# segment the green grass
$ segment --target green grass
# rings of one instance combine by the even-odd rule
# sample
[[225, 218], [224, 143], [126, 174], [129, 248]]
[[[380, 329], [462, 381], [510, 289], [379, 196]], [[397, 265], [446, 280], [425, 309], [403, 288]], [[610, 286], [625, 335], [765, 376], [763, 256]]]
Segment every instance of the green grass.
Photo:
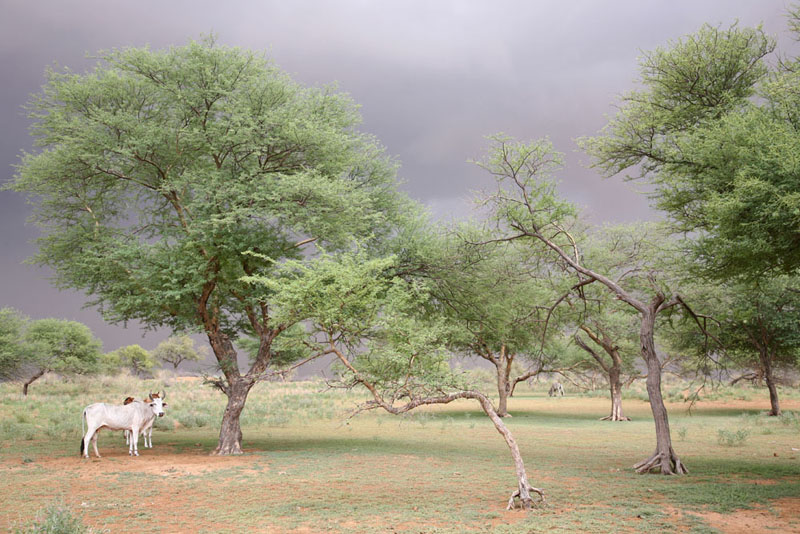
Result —
[[[761, 414], [768, 406], [742, 408], [733, 397], [695, 406], [689, 415], [683, 402], [669, 405], [674, 445], [691, 472], [687, 477], [635, 475], [629, 467], [652, 452], [655, 437], [648, 404], [629, 397], [623, 407], [633, 422], [615, 423], [597, 421], [609, 408], [605, 397], [574, 396], [552, 399], [546, 396], [547, 386], [523, 389], [510, 403], [511, 418], [506, 420], [520, 445], [531, 483], [546, 490], [548, 503], [527, 514], [503, 510], [516, 481], [506, 445], [476, 404], [464, 402], [400, 417], [374, 411], [346, 421], [345, 416], [364, 395], [330, 390], [315, 382], [260, 384], [252, 391], [242, 418], [246, 456], [235, 458], [211, 457], [226, 399], [198, 382], [174, 380], [168, 376], [143, 383], [129, 378], [72, 381], [42, 380], [25, 400], [13, 385], [0, 383], [0, 469], [5, 483], [0, 488], [0, 531], [57, 501], [84, 525], [114, 532], [128, 524], [149, 532], [168, 532], [188, 523], [199, 532], [265, 531], [454, 533], [461, 532], [662, 532], [674, 530], [707, 534], [715, 531], [704, 517], [705, 512], [728, 513], [757, 506], [780, 507], [780, 498], [800, 496], [800, 463], [794, 450], [800, 441], [796, 393], [783, 396], [788, 413], [778, 419]], [[100, 434], [102, 460], [79, 460], [80, 410], [93, 401], [119, 402], [125, 397], [159, 389], [168, 391], [168, 416], [159, 420], [153, 438], [155, 448], [129, 459], [121, 435]], [[718, 442], [720, 430], [728, 435], [747, 434], [735, 447]]]

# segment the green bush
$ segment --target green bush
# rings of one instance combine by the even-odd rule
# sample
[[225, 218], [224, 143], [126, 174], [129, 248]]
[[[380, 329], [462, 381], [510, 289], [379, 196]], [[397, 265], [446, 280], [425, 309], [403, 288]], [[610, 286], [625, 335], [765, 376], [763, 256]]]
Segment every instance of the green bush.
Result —
[[730, 431], [723, 429], [718, 429], [718, 443], [721, 445], [731, 447], [735, 447], [743, 445], [749, 436], [750, 435], [750, 431], [746, 429], [741, 429], [734, 431]]
[[13, 532], [16, 534], [87, 534], [93, 532], [93, 530], [84, 526], [78, 518], [73, 516], [69, 510], [62, 505], [58, 504], [52, 504], [42, 511], [38, 512], [35, 519], [32, 523], [14, 528]]

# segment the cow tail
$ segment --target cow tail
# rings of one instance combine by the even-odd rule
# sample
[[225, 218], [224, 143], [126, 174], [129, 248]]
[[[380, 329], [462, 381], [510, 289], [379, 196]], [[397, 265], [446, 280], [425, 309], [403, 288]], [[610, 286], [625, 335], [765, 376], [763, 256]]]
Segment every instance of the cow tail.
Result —
[[79, 456], [83, 455], [85, 440], [85, 416], [86, 408], [82, 413], [81, 421], [82, 425], [82, 437], [80, 447]]

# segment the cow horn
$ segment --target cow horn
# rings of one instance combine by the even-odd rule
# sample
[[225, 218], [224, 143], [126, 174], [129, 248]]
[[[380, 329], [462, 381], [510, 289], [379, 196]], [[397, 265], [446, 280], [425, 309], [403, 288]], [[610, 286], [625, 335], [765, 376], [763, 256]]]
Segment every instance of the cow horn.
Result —
[[162, 390], [161, 393], [161, 398], [163, 401], [166, 397], [166, 393], [165, 390]]

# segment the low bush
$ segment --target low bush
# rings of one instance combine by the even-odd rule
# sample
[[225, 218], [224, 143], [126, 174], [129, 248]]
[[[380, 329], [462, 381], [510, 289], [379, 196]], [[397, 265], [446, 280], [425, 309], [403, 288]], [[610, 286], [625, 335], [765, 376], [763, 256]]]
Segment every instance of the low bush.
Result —
[[83, 525], [79, 518], [73, 516], [69, 509], [60, 504], [53, 504], [36, 514], [34, 521], [28, 524], [20, 526], [16, 526], [13, 531], [16, 534], [88, 534], [96, 531]]
[[746, 441], [750, 434], [750, 431], [746, 429], [739, 429], [735, 431], [731, 431], [723, 429], [718, 429], [718, 443], [721, 445], [731, 447], [735, 447], [743, 445]]

